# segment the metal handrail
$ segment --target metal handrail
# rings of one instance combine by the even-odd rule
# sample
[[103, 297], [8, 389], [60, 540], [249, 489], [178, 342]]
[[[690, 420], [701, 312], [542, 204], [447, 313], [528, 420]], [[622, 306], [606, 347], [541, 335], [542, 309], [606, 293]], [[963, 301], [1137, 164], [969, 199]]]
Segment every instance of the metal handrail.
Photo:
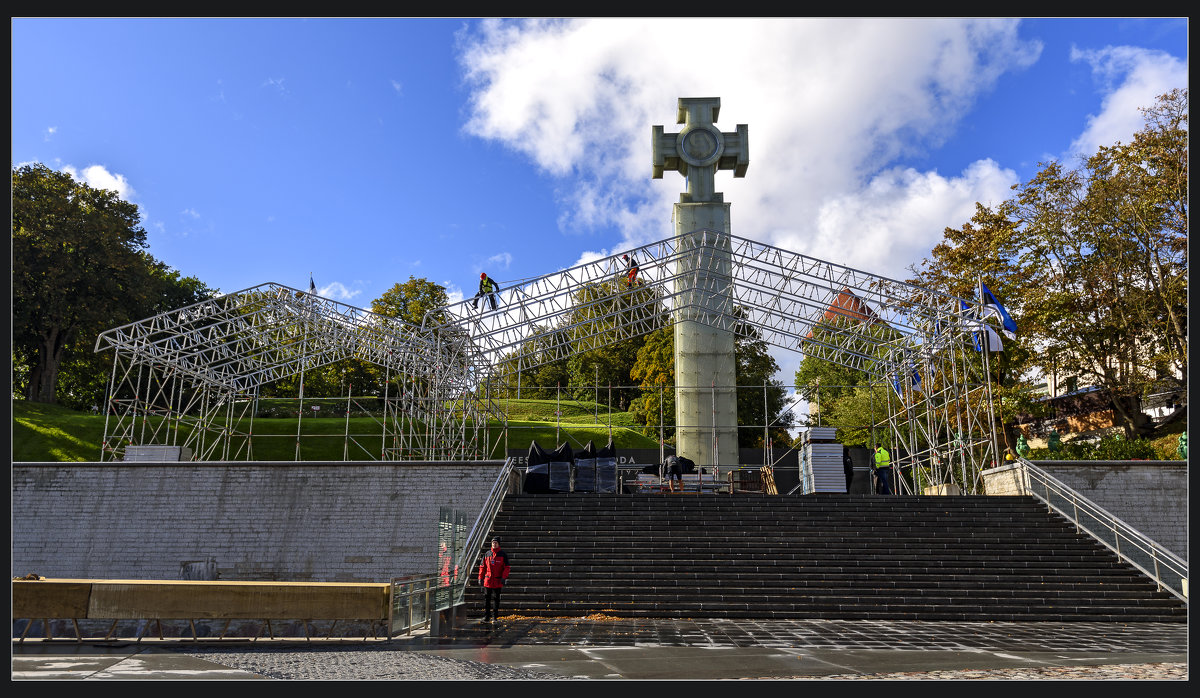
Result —
[[1024, 458], [1018, 458], [1015, 462], [1020, 468], [1022, 493], [1033, 496], [1075, 524], [1077, 531], [1085, 532], [1116, 553], [1119, 558], [1133, 566], [1156, 582], [1159, 590], [1166, 590], [1187, 604], [1188, 600], [1187, 587], [1188, 563], [1144, 535], [1131, 526]]
[[508, 457], [505, 462], [464, 544], [462, 562], [458, 568], [460, 572], [455, 584], [452, 606], [460, 605], [465, 595], [465, 590], [479, 555], [481, 555], [484, 539], [490, 531], [496, 515], [509, 489], [509, 482], [517, 461], [515, 457]]
[[440, 576], [435, 574], [393, 578], [389, 592], [387, 630], [389, 639], [421, 627], [428, 627], [437, 611], [435, 599], [439, 588]]

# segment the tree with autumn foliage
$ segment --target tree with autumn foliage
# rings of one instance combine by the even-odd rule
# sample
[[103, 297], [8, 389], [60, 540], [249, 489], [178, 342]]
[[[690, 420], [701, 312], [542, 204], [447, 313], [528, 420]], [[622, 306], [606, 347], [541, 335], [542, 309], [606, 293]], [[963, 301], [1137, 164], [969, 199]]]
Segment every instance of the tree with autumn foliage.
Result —
[[1014, 409], [1031, 373], [1073, 374], [1104, 391], [1127, 438], [1149, 435], [1155, 426], [1141, 410], [1141, 398], [1152, 391], [1181, 386], [1187, 375], [1187, 271], [1188, 91], [1176, 90], [1159, 97], [1154, 105], [1143, 110], [1144, 124], [1131, 141], [1102, 147], [1076, 168], [1060, 162], [1043, 163], [1031, 180], [1014, 186], [1014, 196], [994, 207], [978, 204], [974, 217], [960, 228], [947, 228], [943, 239], [915, 271], [915, 282], [972, 298], [981, 277], [1017, 318], [1021, 336], [991, 363], [1003, 406]]

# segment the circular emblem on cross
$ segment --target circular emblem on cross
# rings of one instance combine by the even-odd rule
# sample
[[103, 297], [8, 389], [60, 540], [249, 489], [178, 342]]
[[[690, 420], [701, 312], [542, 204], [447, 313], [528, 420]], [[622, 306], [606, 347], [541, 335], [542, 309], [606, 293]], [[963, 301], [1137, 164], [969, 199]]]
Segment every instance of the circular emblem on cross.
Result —
[[708, 126], [694, 126], [681, 131], [678, 136], [677, 150], [681, 158], [691, 166], [704, 167], [716, 163], [722, 154], [724, 140], [720, 131]]

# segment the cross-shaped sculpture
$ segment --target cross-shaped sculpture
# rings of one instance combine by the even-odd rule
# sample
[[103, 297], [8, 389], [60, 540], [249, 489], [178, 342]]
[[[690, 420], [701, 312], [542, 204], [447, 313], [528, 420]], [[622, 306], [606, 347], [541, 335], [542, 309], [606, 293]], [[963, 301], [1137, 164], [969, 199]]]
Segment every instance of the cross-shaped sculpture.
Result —
[[723, 133], [713, 124], [718, 118], [721, 98], [679, 98], [677, 123], [687, 125], [677, 134], [665, 134], [662, 126], [652, 126], [653, 178], [661, 179], [665, 170], [678, 171], [687, 178], [687, 192], [681, 195], [681, 203], [719, 202], [723, 200], [722, 194], [715, 192], [715, 170], [733, 170], [734, 177], [744, 177], [748, 164], [748, 125], [739, 124], [735, 133]]

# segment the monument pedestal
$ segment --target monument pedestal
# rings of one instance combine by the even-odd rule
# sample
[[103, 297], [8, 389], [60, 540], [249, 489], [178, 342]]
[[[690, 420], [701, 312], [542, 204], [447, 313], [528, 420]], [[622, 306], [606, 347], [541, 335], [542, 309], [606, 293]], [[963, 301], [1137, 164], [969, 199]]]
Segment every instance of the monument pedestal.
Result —
[[681, 257], [676, 291], [682, 310], [677, 312], [674, 328], [675, 352], [677, 451], [701, 465], [734, 466], [738, 463], [735, 337], [733, 332], [714, 325], [732, 311], [731, 275], [732, 271], [728, 234], [729, 206], [723, 202], [675, 204], [676, 234], [681, 235], [680, 248], [689, 252]]

